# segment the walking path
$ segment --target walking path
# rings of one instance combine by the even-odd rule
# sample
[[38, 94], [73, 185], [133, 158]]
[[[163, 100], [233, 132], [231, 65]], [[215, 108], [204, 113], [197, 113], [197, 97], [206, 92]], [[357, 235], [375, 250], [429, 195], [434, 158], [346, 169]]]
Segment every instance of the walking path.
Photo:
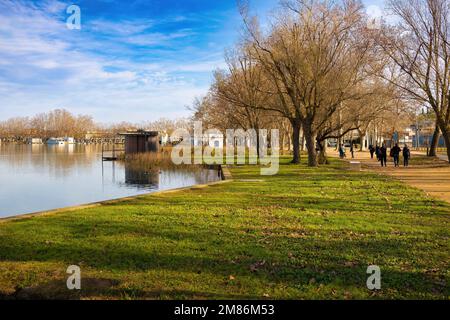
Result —
[[[450, 203], [450, 166], [446, 160], [446, 155], [440, 155], [438, 160], [426, 162], [422, 164], [412, 164], [409, 168], [400, 167], [395, 169], [392, 158], [390, 159], [387, 168], [382, 168], [379, 161], [370, 159], [370, 154], [367, 152], [357, 152], [354, 159], [349, 158], [348, 161], [360, 161], [363, 168], [392, 176], [412, 186], [423, 190], [430, 195]], [[421, 155], [424, 156], [425, 154], [416, 153], [412, 152], [412, 157]], [[331, 156], [335, 156], [335, 154], [330, 152]]]

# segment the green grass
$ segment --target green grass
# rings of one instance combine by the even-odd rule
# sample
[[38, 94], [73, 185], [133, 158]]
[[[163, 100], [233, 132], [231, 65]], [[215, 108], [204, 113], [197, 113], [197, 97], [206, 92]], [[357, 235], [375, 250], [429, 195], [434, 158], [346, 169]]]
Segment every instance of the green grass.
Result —
[[[122, 202], [81, 210], [0, 223], [0, 294], [5, 298], [27, 298], [188, 299], [379, 299], [384, 298], [449, 299], [450, 205], [430, 198], [419, 191], [387, 177], [369, 173], [346, 171], [341, 163], [333, 160], [330, 166], [315, 169], [290, 164], [284, 159], [279, 176], [261, 177], [258, 168], [245, 166], [233, 168], [234, 182], [169, 194], [149, 195]], [[82, 268], [82, 292], [70, 292], [65, 288], [66, 268], [74, 263]], [[382, 290], [373, 293], [366, 288], [366, 270], [369, 265], [379, 265], [382, 272]]]

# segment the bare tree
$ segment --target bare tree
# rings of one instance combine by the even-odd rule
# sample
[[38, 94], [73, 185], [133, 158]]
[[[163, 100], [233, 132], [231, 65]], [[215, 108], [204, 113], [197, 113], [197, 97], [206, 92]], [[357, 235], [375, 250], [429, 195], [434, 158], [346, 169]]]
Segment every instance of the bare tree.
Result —
[[272, 97], [263, 68], [253, 59], [246, 48], [237, 48], [236, 50], [228, 52], [226, 58], [228, 69], [226, 72], [216, 72], [215, 77], [215, 83], [213, 87], [213, 92], [219, 100], [223, 100], [224, 105], [233, 108], [227, 112], [241, 128], [245, 130], [251, 129], [256, 131], [257, 136], [256, 140], [258, 156], [260, 151], [259, 144], [260, 143], [259, 134], [259, 129], [267, 129], [274, 120], [274, 112], [265, 110], [265, 106]]
[[447, 148], [448, 157], [450, 162], [450, 46], [450, 0], [389, 0], [389, 6], [392, 12], [401, 19], [396, 27], [386, 27], [379, 38], [379, 43], [397, 68], [396, 78], [390, 80], [399, 87], [412, 99], [425, 106], [431, 107], [434, 111], [438, 128], [434, 133], [438, 134], [438, 129], [442, 132]]
[[193, 118], [194, 121], [202, 121], [204, 127], [211, 129], [217, 129], [223, 132], [227, 129], [236, 129], [245, 127], [245, 122], [243, 122], [241, 117], [237, 116], [233, 111], [235, 107], [230, 103], [218, 98], [216, 94], [213, 93], [211, 88], [209, 93], [201, 99], [197, 98], [194, 102], [192, 109], [194, 113]]
[[[266, 35], [258, 28], [256, 23], [242, 10], [248, 33], [248, 46], [252, 47], [255, 58], [265, 70], [279, 98], [278, 106], [269, 108], [280, 113], [291, 121], [293, 129], [294, 154], [298, 152], [299, 146], [298, 138], [301, 126], [303, 128], [308, 154], [308, 166], [318, 166], [316, 143], [320, 133], [319, 141], [323, 141], [330, 132], [335, 133], [342, 124], [334, 120], [342, 105], [350, 101], [357, 100], [369, 93], [359, 89], [372, 74], [371, 68], [367, 68], [373, 58], [373, 41], [364, 35], [367, 23], [360, 1], [345, 1], [341, 4], [336, 2], [313, 0], [305, 1], [298, 0], [284, 2], [284, 7], [278, 18]], [[335, 128], [325, 129], [332, 124]]]
[[1, 136], [13, 136], [21, 140], [32, 137], [48, 138], [52, 136], [64, 137], [65, 136], [72, 136], [78, 138], [83, 138], [87, 131], [93, 130], [96, 126], [91, 116], [84, 115], [74, 116], [69, 111], [62, 109], [58, 109], [45, 113], [41, 113], [29, 118], [13, 118], [6, 121], [1, 125], [2, 129]]

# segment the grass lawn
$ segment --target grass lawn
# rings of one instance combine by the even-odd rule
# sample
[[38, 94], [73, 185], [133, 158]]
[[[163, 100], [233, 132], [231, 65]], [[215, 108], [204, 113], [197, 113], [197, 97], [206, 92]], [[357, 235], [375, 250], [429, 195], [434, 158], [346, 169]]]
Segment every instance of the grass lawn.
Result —
[[[0, 298], [22, 298], [201, 299], [352, 299], [389, 298], [449, 299], [450, 227], [450, 205], [428, 197], [424, 193], [385, 176], [363, 172], [351, 172], [344, 169], [341, 162], [333, 161], [330, 166], [314, 169], [289, 164], [285, 158], [278, 176], [262, 177], [256, 167], [237, 167], [232, 169], [234, 182], [174, 193], [145, 196], [122, 202], [86, 209], [12, 221], [0, 222]], [[67, 266], [75, 264], [82, 268], [82, 292], [69, 292], [65, 286]], [[379, 265], [382, 273], [382, 290], [373, 293], [366, 288], [366, 270], [369, 265]]]

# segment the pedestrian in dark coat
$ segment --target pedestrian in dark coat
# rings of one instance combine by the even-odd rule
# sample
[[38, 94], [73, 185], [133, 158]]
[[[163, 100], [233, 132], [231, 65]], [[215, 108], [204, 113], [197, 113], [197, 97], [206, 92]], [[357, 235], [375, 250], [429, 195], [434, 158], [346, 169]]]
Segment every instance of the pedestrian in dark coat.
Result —
[[406, 144], [405, 147], [403, 149], [404, 166], [404, 167], [408, 167], [409, 165], [409, 161], [411, 157], [411, 153], [410, 150]]
[[371, 146], [370, 144], [369, 149], [371, 157], [372, 160], [374, 157], [375, 149], [372, 144]]
[[346, 157], [345, 150], [342, 144], [340, 144], [339, 147], [339, 154], [341, 159], [347, 158]]
[[399, 161], [400, 157], [401, 149], [398, 145], [399, 144], [395, 144], [395, 145], [391, 150], [391, 154], [394, 160], [394, 165], [395, 167], [399, 167]]
[[377, 144], [375, 149], [376, 153], [376, 156], [378, 161], [381, 161], [381, 149]]
[[352, 157], [353, 160], [355, 158], [354, 153], [354, 145], [352, 141], [351, 145], [350, 150]]
[[381, 166], [383, 167], [387, 167], [387, 149], [385, 144], [384, 143], [380, 149], [380, 156]]

